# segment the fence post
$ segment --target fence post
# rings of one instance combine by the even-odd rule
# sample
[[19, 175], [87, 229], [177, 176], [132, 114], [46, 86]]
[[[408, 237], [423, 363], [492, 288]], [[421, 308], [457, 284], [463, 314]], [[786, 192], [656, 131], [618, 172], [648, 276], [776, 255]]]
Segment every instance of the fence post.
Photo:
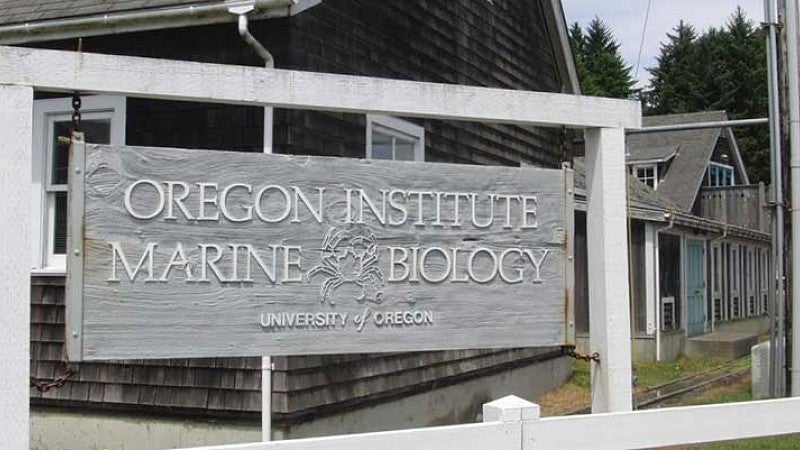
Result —
[[0, 422], [7, 431], [2, 438], [3, 448], [14, 449], [29, 449], [29, 386], [30, 364], [29, 360], [30, 318], [30, 271], [31, 237], [29, 233], [32, 183], [31, 174], [33, 88], [26, 86], [0, 85], [0, 135], [3, 142], [0, 152], [0, 190], [3, 194], [0, 200], [0, 281], [3, 290], [2, 303], [0, 310], [0, 391]]
[[600, 353], [600, 363], [592, 363], [591, 379], [592, 413], [628, 411], [632, 409], [630, 311], [629, 299], [626, 193], [627, 189], [625, 162], [625, 136], [623, 128], [596, 128], [585, 130], [586, 164], [587, 240], [588, 276], [590, 297], [589, 301], [590, 351]]
[[536, 404], [513, 395], [509, 395], [483, 405], [483, 422], [509, 422], [535, 420], [539, 418], [540, 414], [540, 406]]
[[523, 440], [525, 435], [523, 427], [525, 422], [538, 420], [540, 416], [540, 406], [536, 404], [513, 395], [509, 395], [483, 405], [483, 422], [502, 422], [515, 425], [516, 429], [513, 431], [519, 434], [519, 438], [514, 442], [519, 444], [518, 448], [515, 444], [514, 448], [522, 450], [524, 446]]

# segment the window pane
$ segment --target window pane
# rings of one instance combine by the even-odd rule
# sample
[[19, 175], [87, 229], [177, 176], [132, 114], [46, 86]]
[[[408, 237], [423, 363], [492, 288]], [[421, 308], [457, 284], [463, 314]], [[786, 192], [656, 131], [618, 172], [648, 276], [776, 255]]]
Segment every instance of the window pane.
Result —
[[53, 254], [66, 254], [67, 224], [67, 192], [54, 192], [54, 199], [55, 203], [54, 208], [54, 234], [52, 242], [52, 248]]
[[86, 142], [98, 144], [110, 144], [111, 123], [109, 119], [94, 119], [90, 120], [82, 120], [81, 122]]
[[372, 135], [372, 150], [371, 154], [373, 159], [392, 159], [392, 136], [373, 130]]
[[[54, 132], [52, 149], [53, 149], [51, 164], [51, 184], [66, 184], [68, 180], [67, 170], [68, 168], [68, 145], [60, 143], [58, 139], [59, 136], [70, 137], [71, 121], [56, 121], [53, 128]], [[82, 120], [81, 124], [84, 132], [86, 142], [101, 144], [110, 144], [111, 121], [108, 118], [103, 120]]]
[[54, 122], [54, 132], [52, 148], [51, 171], [51, 183], [56, 184], [66, 184], [68, 178], [67, 174], [68, 162], [68, 145], [64, 143], [60, 143], [58, 139], [59, 136], [69, 137], [70, 129], [70, 122], [66, 121]]
[[414, 161], [415, 159], [415, 143], [412, 141], [396, 138], [395, 141], [395, 160]]

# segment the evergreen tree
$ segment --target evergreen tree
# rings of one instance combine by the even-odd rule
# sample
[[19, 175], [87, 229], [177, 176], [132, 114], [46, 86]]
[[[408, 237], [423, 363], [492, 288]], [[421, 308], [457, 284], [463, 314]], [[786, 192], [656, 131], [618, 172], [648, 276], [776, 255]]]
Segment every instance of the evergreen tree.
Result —
[[619, 98], [627, 98], [634, 92], [633, 87], [634, 83], [631, 74], [631, 67], [626, 66], [619, 52], [619, 45], [613, 37], [611, 30], [598, 18], [594, 18], [587, 28], [585, 34], [577, 22], [572, 25], [569, 33], [570, 43], [575, 57], [576, 67], [583, 94], [590, 95]]
[[[644, 95], [647, 114], [662, 114], [692, 112], [708, 110], [725, 110], [731, 119], [766, 117], [768, 113], [766, 55], [764, 39], [752, 22], [748, 20], [741, 8], [737, 8], [723, 28], [712, 28], [698, 37], [691, 25], [681, 21], [667, 37], [667, 42], [663, 44], [655, 67], [648, 69], [651, 74], [651, 87]], [[738, 128], [735, 133], [751, 182], [769, 181], [769, 138], [767, 126]]]
[[693, 71], [694, 63], [694, 46], [696, 39], [696, 34], [692, 26], [681, 21], [674, 29], [674, 34], [667, 34], [668, 42], [662, 45], [660, 55], [657, 59], [657, 66], [648, 70], [651, 75], [651, 88], [646, 94], [646, 100], [648, 104], [650, 113], [655, 114], [676, 113], [693, 111], [697, 102], [696, 93], [699, 80]]

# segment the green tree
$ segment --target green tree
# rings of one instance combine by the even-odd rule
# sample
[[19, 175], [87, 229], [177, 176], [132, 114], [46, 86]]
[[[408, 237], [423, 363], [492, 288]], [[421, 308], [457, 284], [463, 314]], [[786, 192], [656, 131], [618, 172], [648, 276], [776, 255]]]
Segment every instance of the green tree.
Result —
[[[712, 28], [698, 37], [691, 25], [681, 21], [667, 37], [667, 42], [662, 45], [655, 67], [648, 69], [651, 75], [650, 87], [644, 94], [646, 114], [663, 114], [692, 112], [708, 110], [725, 110], [731, 119], [766, 117], [768, 113], [768, 102], [765, 41], [759, 31], [745, 15], [741, 8], [737, 8], [723, 28]], [[769, 181], [769, 137], [767, 127], [740, 127], [735, 133], [751, 182]]]
[[619, 52], [619, 46], [610, 29], [600, 18], [594, 18], [586, 29], [585, 34], [577, 22], [571, 26], [569, 34], [570, 42], [575, 59], [578, 76], [582, 92], [587, 95], [621, 98], [627, 98], [634, 92], [630, 66], [626, 66]]
[[698, 102], [696, 89], [699, 82], [697, 74], [693, 72], [695, 52], [696, 34], [692, 26], [682, 21], [673, 29], [674, 33], [667, 35], [668, 43], [662, 44], [660, 54], [657, 58], [657, 66], [648, 70], [651, 75], [651, 89], [646, 92], [646, 100], [649, 106], [648, 113], [655, 114], [675, 113], [693, 111]]

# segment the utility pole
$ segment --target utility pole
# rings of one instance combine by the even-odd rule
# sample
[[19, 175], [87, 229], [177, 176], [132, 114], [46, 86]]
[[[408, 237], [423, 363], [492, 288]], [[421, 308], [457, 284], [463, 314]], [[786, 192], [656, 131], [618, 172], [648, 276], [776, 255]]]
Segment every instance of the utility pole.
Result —
[[[785, 0], [785, 10], [786, 62], [785, 66], [787, 87], [786, 91], [788, 108], [790, 157], [791, 209], [791, 262], [790, 267], [795, 268], [800, 264], [800, 204], [800, 89], [798, 85], [798, 23], [798, 0]], [[791, 291], [791, 313], [792, 321], [790, 375], [792, 396], [800, 396], [800, 333], [795, 332], [800, 321], [800, 284], [792, 276]]]
[[785, 395], [784, 358], [784, 304], [785, 300], [784, 251], [784, 231], [781, 126], [779, 78], [778, 72], [777, 31], [779, 26], [775, 0], [764, 0], [767, 53], [770, 133], [770, 153], [772, 190], [772, 264], [774, 277], [770, 294], [771, 299], [769, 311], [770, 323], [770, 340], [769, 391], [771, 397], [781, 397]]

